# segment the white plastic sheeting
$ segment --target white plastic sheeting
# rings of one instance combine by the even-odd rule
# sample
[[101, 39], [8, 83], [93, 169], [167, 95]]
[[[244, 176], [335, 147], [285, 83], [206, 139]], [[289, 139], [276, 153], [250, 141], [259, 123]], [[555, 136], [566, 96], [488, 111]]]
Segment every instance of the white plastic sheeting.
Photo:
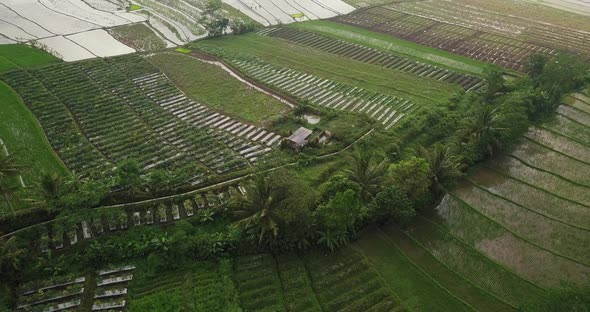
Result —
[[125, 12], [123, 2], [120, 6], [106, 0], [0, 0], [0, 44], [6, 44], [36, 40], [48, 48], [52, 52], [66, 61], [74, 61], [89, 58], [111, 56], [136, 52], [115, 39], [105, 29], [145, 21], [144, 17], [134, 14]]
[[235, 8], [260, 23], [266, 26], [280, 24], [286, 24], [298, 21], [328, 18], [338, 15], [347, 14], [353, 11], [353, 7], [340, 0], [223, 0], [223, 2]]

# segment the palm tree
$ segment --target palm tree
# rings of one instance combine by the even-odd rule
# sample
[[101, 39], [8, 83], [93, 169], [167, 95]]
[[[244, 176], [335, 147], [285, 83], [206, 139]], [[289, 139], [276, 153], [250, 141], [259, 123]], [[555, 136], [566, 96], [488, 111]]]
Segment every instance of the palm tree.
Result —
[[42, 196], [48, 201], [56, 200], [57, 199], [66, 192], [66, 190], [68, 187], [62, 176], [55, 173], [43, 173], [39, 182], [39, 190]]
[[88, 181], [88, 179], [74, 171], [72, 171], [70, 175], [69, 174], [64, 182], [65, 190], [66, 191], [75, 191], [79, 190], [80, 186], [84, 183]]
[[365, 201], [369, 201], [371, 197], [378, 193], [382, 185], [383, 178], [386, 170], [386, 162], [384, 161], [378, 164], [374, 164], [374, 160], [375, 156], [373, 152], [370, 152], [366, 149], [362, 149], [361, 151], [355, 154], [351, 166], [352, 168], [346, 171], [350, 180], [358, 183], [361, 187], [361, 196]]
[[449, 148], [445, 147], [441, 144], [436, 144], [433, 148], [429, 150], [421, 146], [421, 152], [423, 156], [429, 164], [430, 176], [433, 182], [433, 186], [439, 191], [443, 189], [443, 183], [461, 175], [459, 157], [454, 156]]
[[20, 270], [21, 260], [27, 253], [26, 249], [21, 248], [19, 247], [15, 236], [13, 236], [6, 240], [0, 240], [0, 277], [5, 278], [8, 280], [12, 278], [14, 273], [18, 272]]
[[245, 230], [255, 232], [258, 237], [258, 243], [260, 244], [269, 232], [275, 240], [279, 232], [279, 224], [280, 216], [277, 209], [287, 200], [284, 192], [280, 192], [273, 184], [272, 180], [268, 177], [258, 175], [254, 180], [252, 184], [247, 187], [247, 192], [248, 196], [242, 198], [238, 203], [233, 213], [239, 220], [235, 225]]
[[464, 129], [466, 139], [477, 144], [483, 144], [483, 147], [489, 155], [493, 155], [494, 151], [502, 148], [502, 141], [500, 137], [507, 128], [503, 128], [500, 126], [505, 118], [499, 111], [499, 107], [485, 106], [477, 111], [474, 115], [467, 119]]
[[11, 200], [14, 196], [20, 187], [18, 183], [15, 183], [20, 175], [22, 169], [25, 167], [17, 164], [15, 159], [13, 155], [9, 155], [4, 153], [0, 153], [0, 193], [7, 206], [14, 212], [14, 208], [12, 205]]

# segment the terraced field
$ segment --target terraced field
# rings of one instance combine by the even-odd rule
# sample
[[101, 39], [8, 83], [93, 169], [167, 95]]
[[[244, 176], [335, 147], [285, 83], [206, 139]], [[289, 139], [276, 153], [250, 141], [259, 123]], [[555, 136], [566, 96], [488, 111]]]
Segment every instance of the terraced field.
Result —
[[30, 71], [19, 70], [4, 73], [0, 78], [15, 88], [43, 126], [52, 146], [70, 169], [86, 175], [96, 172], [107, 173], [117, 163], [128, 158], [136, 158], [146, 170], [154, 168], [176, 168], [192, 166], [196, 172], [189, 182], [196, 185], [207, 172], [220, 174], [245, 168], [270, 151], [272, 146], [278, 143], [279, 136], [260, 128], [240, 122], [210, 109], [189, 99], [163, 74], [146, 60], [137, 55], [106, 60], [96, 60], [72, 64], [61, 64]]
[[310, 103], [329, 108], [361, 113], [365, 114], [381, 123], [387, 131], [406, 115], [411, 113], [417, 108], [414, 103], [406, 99], [368, 91], [364, 89], [332, 81], [287, 68], [275, 66], [256, 59], [250, 60], [233, 59], [232, 63], [237, 65], [241, 70], [257, 80]]
[[407, 2], [372, 7], [356, 11], [348, 15], [334, 18], [338, 22], [361, 27], [412, 41], [421, 44], [484, 61], [519, 71], [523, 71], [523, 61], [534, 52], [551, 56], [561, 53], [575, 54], [585, 60], [590, 60], [589, 35], [584, 32], [555, 25], [549, 25], [516, 16], [509, 16], [444, 0], [429, 0], [431, 1]]
[[[455, 310], [504, 311], [515, 310], [531, 302], [545, 300], [545, 289], [559, 287], [563, 282], [586, 287], [590, 278], [590, 210], [588, 176], [590, 164], [585, 157], [590, 154], [589, 145], [559, 133], [575, 129], [586, 132], [589, 128], [559, 113], [554, 119], [531, 130], [513, 150], [496, 157], [471, 171], [466, 178], [444, 198], [433, 214], [422, 215], [404, 232], [393, 226], [386, 226], [368, 231], [355, 245], [364, 253], [388, 286], [417, 311], [444, 311]], [[584, 105], [568, 97], [560, 110], [570, 109], [572, 105]], [[574, 118], [587, 118], [582, 110], [577, 110]], [[585, 93], [579, 93], [573, 99], [585, 99]], [[429, 288], [428, 296], [419, 294]], [[399, 269], [413, 267], [403, 273]]]
[[380, 65], [386, 68], [396, 69], [416, 75], [420, 77], [424, 77], [446, 82], [460, 84], [466, 91], [477, 90], [483, 87], [484, 83], [481, 78], [461, 73], [454, 72], [447, 69], [434, 66], [391, 54], [364, 46], [306, 31], [283, 27], [284, 28], [267, 28], [257, 33], [267, 36], [283, 38], [292, 42], [324, 51], [365, 63]]
[[174, 271], [164, 274], [159, 274], [154, 277], [147, 277], [140, 280], [135, 279], [129, 288], [130, 300], [128, 311], [231, 311], [237, 311], [237, 306], [231, 290], [233, 286], [231, 279], [231, 263], [224, 261], [218, 263], [198, 262], [180, 271]]
[[[436, 105], [460, 89], [459, 84], [464, 82], [468, 89], [479, 88], [482, 84], [480, 78], [417, 62], [408, 59], [391, 57], [399, 70], [391, 70], [379, 63], [365, 62], [360, 58], [350, 61], [346, 56], [324, 50], [315, 45], [303, 46], [296, 41], [286, 40], [273, 35], [276, 30], [266, 30], [257, 34], [197, 42], [192, 46], [208, 54], [217, 56], [249, 77], [278, 91], [310, 104], [327, 108], [363, 114], [374, 120], [386, 130], [391, 129], [408, 115], [418, 112], [423, 105]], [[356, 50], [355, 54], [361, 54], [369, 51], [373, 57], [389, 58], [390, 54], [384, 53], [357, 45], [342, 41], [335, 42], [341, 42], [343, 48]], [[333, 43], [332, 39], [309, 33], [312, 38], [326, 39], [327, 44]], [[285, 32], [305, 33], [298, 30], [287, 28]], [[307, 58], [302, 55], [309, 55], [313, 51], [312, 57]], [[402, 62], [406, 65], [399, 68]], [[371, 66], [370, 72], [366, 66]], [[347, 66], [342, 65], [347, 62]]]

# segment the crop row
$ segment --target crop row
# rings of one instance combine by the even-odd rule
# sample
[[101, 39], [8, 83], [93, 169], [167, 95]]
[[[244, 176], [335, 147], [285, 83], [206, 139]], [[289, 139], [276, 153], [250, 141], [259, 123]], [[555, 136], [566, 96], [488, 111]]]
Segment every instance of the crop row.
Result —
[[2, 74], [0, 78], [15, 89], [22, 98], [27, 106], [33, 113], [41, 124], [53, 149], [56, 151], [67, 167], [79, 173], [86, 174], [93, 171], [100, 172], [106, 171], [113, 166], [112, 162], [107, 158], [93, 145], [88, 140], [81, 132], [75, 120], [64, 104], [53, 94], [38, 80], [34, 78], [31, 74], [23, 70], [24, 71], [14, 71]]
[[509, 201], [527, 208], [553, 219], [578, 227], [590, 229], [590, 216], [588, 213], [588, 208], [576, 202], [555, 196], [548, 192], [534, 187], [513, 178], [509, 177], [489, 168], [481, 167], [474, 171], [468, 178], [471, 182], [476, 184], [480, 187]]
[[530, 140], [522, 140], [508, 155], [514, 157], [530, 166], [555, 174], [577, 183], [585, 185], [590, 187], [590, 175], [587, 174], [590, 172], [590, 164], [581, 161], [566, 155]]
[[137, 55], [106, 60], [94, 60], [70, 64], [59, 64], [31, 71], [15, 71], [4, 74], [0, 77], [15, 88], [40, 121], [52, 145], [69, 168], [86, 175], [96, 172], [103, 174], [123, 159], [134, 158], [147, 170], [154, 168], [178, 168], [191, 166], [194, 173], [187, 181], [194, 185], [202, 182], [202, 177], [210, 170], [220, 174], [244, 168], [272, 150], [271, 146], [279, 142], [280, 136], [262, 129], [230, 119], [188, 99], [162, 74], [147, 61]]
[[81, 304], [81, 299], [84, 294], [85, 290], [84, 286], [85, 278], [80, 277], [78, 278], [67, 278], [63, 280], [59, 280], [46, 282], [34, 282], [43, 285], [32, 288], [28, 288], [21, 292], [18, 298], [17, 311], [55, 311], [61, 308], [76, 307]]
[[145, 207], [126, 210], [106, 211], [102, 214], [98, 213], [93, 217], [87, 217], [82, 220], [73, 222], [55, 223], [49, 228], [39, 228], [39, 246], [42, 252], [47, 252], [50, 248], [59, 249], [77, 244], [81, 240], [88, 240], [105, 233], [128, 229], [134, 226], [166, 224], [180, 220], [203, 214], [206, 209], [211, 209], [226, 205], [232, 197], [245, 196], [245, 189], [241, 186], [230, 186], [224, 192], [215, 193], [211, 191], [197, 194], [190, 198], [178, 199], [165, 203], [149, 205]]
[[277, 266], [275, 260], [271, 255], [265, 254], [257, 254], [259, 255], [244, 256], [235, 259], [234, 266], [234, 279], [239, 296], [240, 305], [244, 310], [249, 311], [257, 310], [266, 311], [284, 311], [284, 302], [281, 290], [281, 285], [277, 270]]
[[574, 107], [567, 105], [560, 105], [557, 110], [558, 114], [566, 117], [586, 127], [590, 127], [590, 113], [586, 113], [583, 111]]
[[[118, 96], [158, 135], [175, 148], [180, 154], [177, 166], [186, 164], [192, 160], [196, 159], [211, 169], [219, 173], [245, 166], [243, 160], [236, 158], [230, 149], [215, 137], [219, 133], [213, 133], [194, 127], [178, 118], [158, 105], [146, 95], [129, 79], [125, 75], [123, 71], [126, 67], [120, 69], [113, 64], [108, 64], [103, 61], [95, 61], [83, 63], [85, 73], [91, 77], [105, 89]], [[192, 181], [198, 181], [198, 176], [194, 176]]]
[[205, 34], [205, 29], [199, 22], [201, 19], [201, 14], [196, 8], [181, 1], [171, 1], [137, 0], [135, 1], [159, 18], [164, 20], [174, 28], [176, 32], [183, 34], [179, 39], [185, 41], [189, 41], [197, 39], [200, 36]]
[[[488, 257], [506, 266], [524, 278], [544, 287], [554, 287], [565, 281], [582, 284], [590, 277], [590, 268], [542, 249], [508, 231], [501, 225], [485, 217], [474, 208], [457, 198], [447, 195], [437, 209], [442, 219], [441, 223], [447, 231], [475, 248]], [[422, 226], [431, 229], [433, 225], [421, 219]]]
[[515, 158], [506, 156], [501, 156], [489, 161], [486, 166], [504, 175], [556, 196], [590, 207], [590, 195], [585, 186], [578, 185], [546, 171], [542, 171], [526, 165], [522, 162]]
[[525, 41], [565, 51], [582, 54], [587, 57], [590, 50], [590, 34], [569, 28], [552, 25], [535, 20], [503, 15], [501, 17], [496, 13], [472, 6], [468, 6], [450, 1], [436, 0], [425, 2], [408, 2], [398, 5], [387, 7], [400, 12], [420, 16], [481, 31], [515, 38]]
[[[550, 121], [543, 124], [543, 128], [546, 128], [553, 131], [574, 139], [586, 145], [590, 146], [590, 126], [586, 126], [567, 117], [561, 114], [556, 114], [553, 120]], [[590, 120], [590, 113], [589, 118]]]
[[[213, 111], [203, 105], [196, 103], [189, 99], [175, 87], [173, 83], [163, 74], [150, 68], [151, 64], [143, 58], [135, 56], [126, 56], [123, 64], [129, 67], [129, 61], [133, 61], [133, 68], [128, 68], [127, 75], [142, 92], [166, 111], [185, 122], [199, 129], [204, 129], [210, 133], [214, 132], [216, 137], [237, 154], [253, 162], [271, 151], [271, 146], [278, 144], [280, 140], [280, 135], [265, 130], [254, 126], [246, 124], [219, 113]], [[120, 59], [113, 59], [118, 65]]]
[[341, 251], [325, 254], [318, 252], [305, 255], [304, 261], [312, 282], [313, 287], [324, 311], [390, 311], [399, 306], [399, 301], [391, 294], [375, 271], [369, 265], [364, 257], [359, 253], [350, 248]]
[[588, 233], [589, 229], [578, 228], [550, 218], [531, 209], [516, 204], [468, 183], [464, 183], [453, 191], [452, 194], [487, 217], [503, 225], [506, 229], [527, 240], [549, 251], [581, 263], [590, 264], [590, 241]]
[[104, 154], [116, 163], [128, 158], [135, 158], [145, 168], [164, 166], [181, 156], [178, 151], [159, 136], [127, 105], [119, 105], [123, 101], [117, 96], [103, 89], [74, 64], [62, 64], [55, 66], [46, 67], [33, 72], [34, 76], [42, 82], [52, 93], [56, 95], [72, 114], [86, 137]]
[[466, 90], [477, 90], [484, 87], [484, 82], [481, 78], [461, 73], [454, 72], [447, 69], [416, 61], [410, 59], [374, 49], [361, 45], [336, 39], [305, 31], [283, 27], [281, 28], [268, 28], [258, 32], [262, 35], [282, 38], [293, 42], [311, 47], [362, 62], [379, 65], [388, 68], [396, 69], [423, 77], [445, 82], [459, 84]]
[[590, 146], [587, 146], [581, 143], [567, 138], [557, 133], [536, 127], [531, 127], [525, 137], [532, 140], [549, 147], [549, 148], [586, 163], [590, 163]]
[[304, 264], [296, 254], [283, 254], [276, 256], [277, 265], [282, 287], [285, 306], [287, 311], [316, 312], [322, 311], [322, 310], [311, 284], [311, 282]]
[[112, 269], [99, 271], [96, 279], [96, 283], [94, 288], [94, 292], [92, 308], [93, 311], [97, 310], [120, 311], [124, 310], [127, 304], [128, 286], [129, 282], [133, 279], [133, 271], [135, 267], [131, 265]]
[[405, 116], [415, 110], [417, 106], [409, 100], [381, 93], [371, 92], [361, 88], [321, 78], [316, 76], [286, 68], [276, 66], [256, 60], [235, 59], [231, 62], [255, 79], [313, 104], [329, 108], [354, 112], [363, 113], [376, 120], [383, 125], [386, 130], [390, 129]]
[[[459, 274], [475, 284], [507, 302], [518, 307], [532, 298], [542, 298], [543, 290], [523, 279], [494, 262], [489, 258], [484, 256], [477, 250], [461, 241], [441, 228], [421, 218], [408, 233], [412, 237], [423, 246], [440, 261]], [[446, 209], [442, 214], [452, 212], [444, 202], [438, 209]], [[469, 231], [477, 231], [477, 228], [468, 228]], [[494, 238], [493, 233], [484, 233]], [[465, 232], [466, 237], [471, 232]], [[478, 244], [485, 244], [484, 240]]]
[[336, 17], [335, 21], [356, 26], [383, 33], [435, 48], [444, 50], [478, 60], [484, 61], [515, 70], [523, 71], [523, 63], [531, 54], [538, 53], [549, 55], [555, 55], [559, 51], [541, 45], [524, 41], [519, 39], [503, 36], [449, 23], [442, 22], [437, 20], [402, 12], [398, 12], [396, 7], [385, 7], [381, 6], [354, 12], [348, 15]]

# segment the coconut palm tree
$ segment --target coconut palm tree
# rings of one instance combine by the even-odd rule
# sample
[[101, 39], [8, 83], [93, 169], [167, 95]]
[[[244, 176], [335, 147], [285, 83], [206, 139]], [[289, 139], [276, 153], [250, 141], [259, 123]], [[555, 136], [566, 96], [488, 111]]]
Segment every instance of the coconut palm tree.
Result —
[[358, 183], [361, 187], [361, 196], [365, 201], [369, 201], [374, 195], [378, 193], [381, 187], [386, 170], [386, 161], [376, 164], [374, 162], [375, 154], [366, 149], [362, 149], [353, 156], [353, 160], [351, 164], [351, 169], [346, 171], [351, 181]]
[[495, 151], [500, 149], [503, 147], [501, 137], [507, 129], [501, 126], [504, 119], [504, 117], [501, 113], [499, 107], [485, 106], [477, 111], [474, 115], [467, 119], [464, 128], [465, 138], [469, 141], [481, 146], [489, 155], [493, 155]]
[[1, 279], [11, 280], [14, 274], [20, 270], [22, 258], [27, 254], [27, 250], [19, 247], [18, 245], [16, 236], [13, 236], [5, 240], [0, 239], [0, 275]]
[[265, 176], [259, 175], [254, 180], [252, 184], [247, 187], [247, 192], [248, 196], [243, 197], [236, 205], [232, 213], [240, 220], [234, 224], [247, 231], [252, 231], [258, 238], [259, 245], [269, 233], [275, 240], [279, 233], [280, 216], [278, 210], [287, 198], [284, 192], [280, 192], [273, 184], [272, 179]]
[[450, 148], [446, 147], [441, 144], [437, 144], [429, 150], [423, 147], [421, 149], [422, 156], [426, 159], [429, 164], [430, 176], [434, 184], [432, 184], [436, 191], [439, 191], [443, 189], [443, 183], [444, 183], [461, 175], [460, 166], [460, 162], [458, 158], [452, 154]]
[[16, 160], [13, 155], [10, 155], [0, 152], [0, 193], [4, 201], [9, 208], [14, 212], [14, 208], [11, 202], [21, 185], [17, 182], [22, 170], [24, 169], [24, 166], [17, 164]]
[[65, 182], [62, 176], [55, 173], [43, 173], [39, 181], [39, 185], [38, 189], [40, 194], [47, 202], [51, 202], [56, 200], [66, 192], [67, 187]]

